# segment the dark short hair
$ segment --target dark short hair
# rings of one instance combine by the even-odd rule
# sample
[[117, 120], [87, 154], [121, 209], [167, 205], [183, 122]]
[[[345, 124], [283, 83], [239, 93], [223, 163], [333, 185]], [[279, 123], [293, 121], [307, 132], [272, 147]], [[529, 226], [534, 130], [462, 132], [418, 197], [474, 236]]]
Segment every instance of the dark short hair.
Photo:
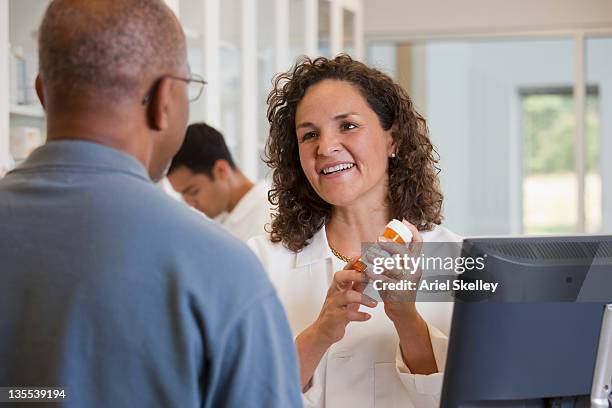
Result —
[[299, 60], [293, 68], [275, 78], [274, 87], [267, 99], [268, 107], [267, 115], [270, 123], [270, 133], [266, 147], [266, 163], [273, 171], [273, 185], [268, 198], [277, 210], [271, 225], [271, 242], [281, 242], [291, 251], [300, 251], [307, 245], [309, 239], [331, 218], [332, 206], [321, 198], [310, 184], [300, 164], [295, 122], [296, 109], [309, 87], [328, 79], [348, 82], [357, 88], [377, 116], [384, 131], [393, 128], [392, 136], [397, 156], [389, 160], [388, 167], [389, 180], [387, 202], [392, 218], [409, 220], [421, 231], [428, 230], [441, 223], [443, 195], [441, 191], [438, 176], [438, 156], [430, 140], [425, 119], [415, 110], [413, 103], [402, 87], [385, 74], [358, 61], [343, 53], [332, 59], [320, 57], [313, 60], [306, 57]]
[[196, 123], [188, 126], [185, 138], [183, 144], [178, 152], [173, 159], [168, 173], [170, 174], [180, 166], [184, 166], [194, 173], [202, 173], [213, 179], [212, 168], [217, 160], [226, 160], [233, 170], [237, 168], [222, 134], [214, 128], [204, 123]]
[[103, 94], [107, 101], [133, 94], [154, 77], [170, 73], [184, 66], [186, 55], [186, 46], [182, 30], [176, 17], [162, 0], [115, 0], [102, 2], [67, 0], [53, 0], [48, 7], [39, 29], [39, 49], [40, 71], [46, 87], [56, 93], [62, 99], [86, 93], [97, 96]]

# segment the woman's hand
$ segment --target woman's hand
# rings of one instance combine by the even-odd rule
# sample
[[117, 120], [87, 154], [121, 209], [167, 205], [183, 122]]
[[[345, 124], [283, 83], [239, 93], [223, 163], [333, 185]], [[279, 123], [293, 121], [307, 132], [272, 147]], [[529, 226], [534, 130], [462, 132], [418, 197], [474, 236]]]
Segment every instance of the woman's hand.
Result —
[[[438, 371], [427, 325], [418, 312], [415, 305], [417, 290], [409, 290], [379, 291], [384, 303], [385, 313], [394, 324], [400, 340], [400, 346], [404, 361], [412, 373], [425, 375], [434, 373]], [[413, 235], [412, 240], [408, 246], [389, 242], [382, 236], [378, 243], [379, 247], [392, 257], [408, 255], [408, 257], [413, 258], [420, 256], [423, 240], [419, 232], [415, 226], [404, 220], [403, 222], [411, 231]], [[386, 270], [379, 276], [384, 277], [384, 281], [400, 282], [402, 279], [413, 283], [415, 288], [418, 288], [422, 272], [420, 268], [416, 270], [392, 269]]]
[[[417, 290], [407, 290], [379, 291], [384, 302], [386, 315], [395, 323], [399, 321], [406, 321], [406, 319], [418, 320], [418, 315], [415, 305]], [[379, 238], [378, 246], [392, 257], [398, 256], [403, 257], [407, 255], [410, 259], [419, 257], [422, 249], [423, 241], [421, 234], [416, 227], [404, 219], [402, 223], [409, 228], [413, 235], [412, 240], [408, 245], [394, 243], [383, 237]], [[404, 280], [412, 283], [414, 288], [418, 288], [422, 273], [422, 270], [419, 268], [415, 270], [399, 269], [394, 269], [386, 270], [381, 276], [386, 277], [385, 281], [398, 283]]]
[[319, 339], [330, 346], [344, 337], [346, 326], [352, 321], [366, 321], [370, 319], [371, 315], [367, 313], [358, 311], [359, 306], [362, 305], [372, 308], [376, 306], [377, 302], [361, 292], [365, 287], [365, 278], [363, 274], [355, 270], [350, 269], [358, 258], [353, 258], [343, 269], [335, 273], [318, 318], [313, 324], [314, 330], [318, 335]]
[[372, 308], [378, 303], [361, 292], [365, 287], [365, 275], [351, 268], [358, 258], [353, 258], [343, 269], [335, 273], [319, 315], [315, 322], [296, 337], [296, 345], [300, 362], [300, 370], [303, 390], [307, 389], [315, 370], [324, 354], [331, 345], [344, 337], [346, 326], [353, 321], [366, 321], [372, 318], [370, 314], [359, 311], [359, 306], [363, 305]]

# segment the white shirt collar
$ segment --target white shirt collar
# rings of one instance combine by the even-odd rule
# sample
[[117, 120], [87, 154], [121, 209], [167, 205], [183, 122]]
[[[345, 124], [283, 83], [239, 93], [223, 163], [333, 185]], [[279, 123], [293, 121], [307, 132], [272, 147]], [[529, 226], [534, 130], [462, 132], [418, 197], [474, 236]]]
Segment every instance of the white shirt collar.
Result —
[[304, 247], [301, 251], [297, 253], [295, 267], [297, 268], [315, 263], [333, 257], [332, 253], [327, 240], [325, 225], [319, 230], [317, 231], [309, 241], [308, 245]]
[[252, 186], [247, 192], [239, 201], [234, 208], [221, 222], [224, 223], [236, 223], [240, 221], [252, 211], [254, 206], [261, 205], [261, 201], [265, 196], [265, 202], [267, 202], [267, 193], [269, 188], [265, 180], [261, 180]]
[[223, 212], [217, 216], [213, 218], [213, 220], [221, 224], [223, 224], [228, 217], [229, 213], [227, 212]]

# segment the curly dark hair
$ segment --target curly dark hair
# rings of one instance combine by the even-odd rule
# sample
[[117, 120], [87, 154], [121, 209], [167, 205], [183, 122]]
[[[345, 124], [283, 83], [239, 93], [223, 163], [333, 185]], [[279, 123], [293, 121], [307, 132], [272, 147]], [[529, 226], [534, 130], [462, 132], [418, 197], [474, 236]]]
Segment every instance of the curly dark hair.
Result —
[[310, 86], [327, 79], [346, 81], [356, 86], [371, 108], [377, 115], [384, 131], [393, 128], [392, 135], [397, 157], [388, 159], [388, 202], [390, 214], [393, 218], [408, 220], [420, 230], [431, 230], [435, 224], [441, 224], [443, 195], [440, 189], [437, 164], [439, 157], [429, 138], [425, 119], [415, 111], [412, 101], [402, 87], [385, 74], [351, 58], [344, 53], [332, 59], [302, 57], [292, 69], [275, 77], [273, 89], [267, 99], [268, 106], [267, 115], [270, 125], [270, 133], [266, 146], [266, 163], [273, 171], [269, 200], [278, 210], [271, 223], [270, 236], [271, 242], [281, 242], [289, 249], [297, 252], [305, 247], [312, 236], [330, 220], [332, 206], [319, 197], [310, 184], [300, 164], [295, 122], [297, 106]]

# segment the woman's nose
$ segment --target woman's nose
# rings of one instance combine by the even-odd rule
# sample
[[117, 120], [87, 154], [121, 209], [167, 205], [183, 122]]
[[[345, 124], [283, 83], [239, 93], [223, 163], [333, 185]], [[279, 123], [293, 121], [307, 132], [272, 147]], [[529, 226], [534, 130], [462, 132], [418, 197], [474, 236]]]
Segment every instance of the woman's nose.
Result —
[[318, 155], [324, 155], [322, 156], [331, 155], [336, 153], [342, 149], [340, 141], [336, 134], [333, 132], [321, 132], [319, 136]]

